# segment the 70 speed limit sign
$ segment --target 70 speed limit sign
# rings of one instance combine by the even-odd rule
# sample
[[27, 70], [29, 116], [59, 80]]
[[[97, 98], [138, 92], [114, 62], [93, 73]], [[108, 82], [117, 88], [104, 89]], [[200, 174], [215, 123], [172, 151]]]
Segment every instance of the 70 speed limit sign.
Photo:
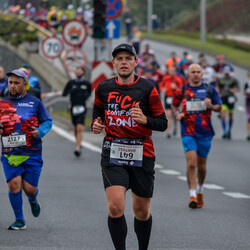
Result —
[[48, 37], [43, 40], [41, 48], [42, 48], [42, 52], [45, 57], [53, 59], [59, 57], [61, 53], [63, 50], [63, 43], [61, 39], [57, 37]]

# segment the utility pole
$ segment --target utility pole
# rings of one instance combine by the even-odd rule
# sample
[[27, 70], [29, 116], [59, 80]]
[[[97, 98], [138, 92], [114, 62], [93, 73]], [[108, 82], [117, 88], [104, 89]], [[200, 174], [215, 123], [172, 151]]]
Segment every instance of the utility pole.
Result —
[[148, 20], [147, 29], [148, 34], [152, 34], [152, 14], [153, 10], [152, 12], [153, 6], [153, 0], [148, 0], [148, 18], [147, 22]]
[[201, 0], [201, 4], [200, 9], [201, 7], [200, 14], [200, 32], [201, 42], [204, 43], [206, 42], [206, 0]]

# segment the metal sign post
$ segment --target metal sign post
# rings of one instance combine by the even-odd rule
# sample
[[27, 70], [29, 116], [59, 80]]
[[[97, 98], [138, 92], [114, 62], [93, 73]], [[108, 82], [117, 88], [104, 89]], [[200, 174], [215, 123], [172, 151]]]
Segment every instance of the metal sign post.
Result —
[[204, 43], [206, 42], [206, 0], [201, 0], [201, 11], [200, 9], [201, 13], [200, 26], [200, 30], [201, 42]]

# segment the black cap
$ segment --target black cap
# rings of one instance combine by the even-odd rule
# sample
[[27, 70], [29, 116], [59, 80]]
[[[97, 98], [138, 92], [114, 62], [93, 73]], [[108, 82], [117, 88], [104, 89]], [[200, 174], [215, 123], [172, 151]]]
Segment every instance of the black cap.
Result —
[[136, 52], [135, 48], [130, 44], [124, 43], [119, 45], [113, 50], [112, 55], [114, 59], [115, 57], [119, 52], [126, 51], [136, 56]]

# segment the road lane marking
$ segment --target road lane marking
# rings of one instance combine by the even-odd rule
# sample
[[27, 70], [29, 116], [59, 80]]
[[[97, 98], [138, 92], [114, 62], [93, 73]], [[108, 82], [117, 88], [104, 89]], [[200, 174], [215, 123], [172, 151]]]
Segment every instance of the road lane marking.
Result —
[[[59, 135], [65, 138], [70, 141], [75, 143], [75, 137], [67, 131], [55, 125], [53, 125], [52, 130], [58, 134]], [[163, 169], [163, 166], [159, 164], [155, 164], [155, 168], [158, 169], [159, 169], [160, 172], [165, 174], [168, 175], [180, 175], [181, 173], [177, 171], [173, 170]], [[82, 141], [81, 145], [86, 148], [94, 152], [101, 153], [102, 151], [102, 149], [88, 142], [84, 141]], [[241, 193], [227, 192], [223, 192], [223, 194], [231, 197], [236, 198], [250, 199], [250, 196]], [[225, 188], [214, 184], [204, 184], [204, 187], [208, 189], [219, 190], [221, 190]], [[178, 176], [177, 178], [184, 181], [187, 181], [187, 177], [185, 176]]]
[[221, 190], [226, 189], [224, 187], [214, 184], [205, 184], [207, 183], [203, 184], [203, 187], [208, 189], [217, 190]]
[[[61, 136], [67, 139], [72, 142], [75, 142], [75, 137], [72, 135], [68, 133], [69, 132], [55, 125], [53, 125], [52, 130]], [[98, 147], [88, 142], [84, 141], [82, 141], [81, 144], [83, 147], [95, 152], [100, 153], [102, 152], [101, 148]]]
[[237, 108], [239, 111], [244, 112], [245, 110], [246, 109], [242, 106], [238, 105]]
[[249, 195], [241, 194], [243, 193], [231, 192], [223, 192], [223, 194], [234, 198], [237, 198], [250, 199], [250, 196]]
[[164, 167], [162, 166], [161, 165], [156, 163], [155, 165], [155, 169], [162, 169]]
[[187, 177], [185, 176], [178, 176], [177, 178], [184, 181], [187, 181]]
[[168, 175], [180, 175], [181, 173], [177, 171], [174, 170], [162, 169], [158, 171], [162, 172], [161, 173]]

